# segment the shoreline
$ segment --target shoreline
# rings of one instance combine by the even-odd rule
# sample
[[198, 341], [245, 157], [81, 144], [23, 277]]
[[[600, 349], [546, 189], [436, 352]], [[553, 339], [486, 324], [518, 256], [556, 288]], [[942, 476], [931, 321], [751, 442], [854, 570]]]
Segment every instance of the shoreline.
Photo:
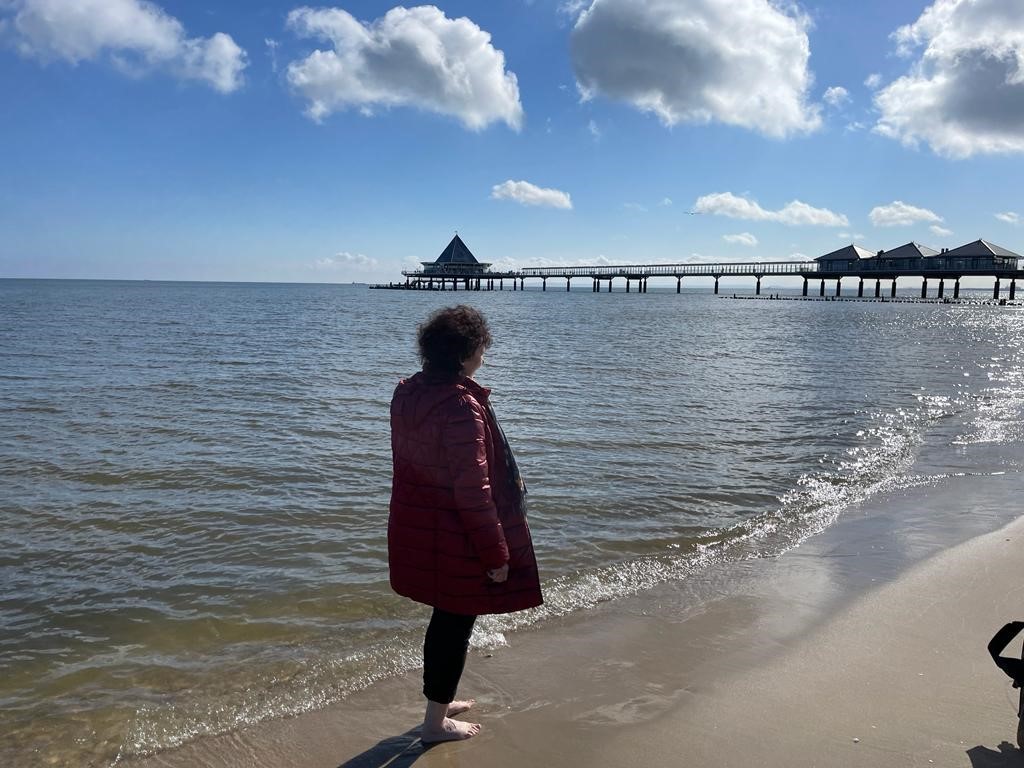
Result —
[[[1000, 506], [1019, 485], [1019, 472], [971, 477], [961, 496], [949, 495], [941, 482], [858, 504], [829, 529], [779, 557], [716, 566], [697, 576], [512, 635], [510, 647], [471, 653], [459, 695], [477, 697], [474, 721], [483, 722], [485, 731], [470, 741], [422, 750], [415, 729], [422, 715], [418, 670], [379, 683], [325, 709], [200, 740], [150, 757], [122, 760], [117, 765], [168, 767], [200, 765], [355, 768], [382, 765], [568, 765], [617, 766], [637, 761], [707, 765], [924, 765], [1003, 766], [999, 744], [1015, 740], [1016, 698], [1007, 705], [1011, 682], [990, 660], [984, 644], [1004, 622], [1024, 617], [1024, 590], [1016, 578], [1024, 569], [1024, 516], [1012, 522]], [[928, 532], [924, 519], [947, 519], [944, 533]], [[1023, 759], [1014, 747], [1007, 760]]]

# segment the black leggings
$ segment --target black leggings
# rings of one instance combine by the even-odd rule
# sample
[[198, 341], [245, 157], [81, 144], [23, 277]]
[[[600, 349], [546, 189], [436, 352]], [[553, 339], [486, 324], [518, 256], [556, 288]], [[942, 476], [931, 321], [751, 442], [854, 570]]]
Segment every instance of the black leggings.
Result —
[[470, 639], [476, 616], [460, 615], [434, 608], [426, 633], [424, 644], [423, 693], [429, 701], [447, 704], [453, 702], [464, 667]]

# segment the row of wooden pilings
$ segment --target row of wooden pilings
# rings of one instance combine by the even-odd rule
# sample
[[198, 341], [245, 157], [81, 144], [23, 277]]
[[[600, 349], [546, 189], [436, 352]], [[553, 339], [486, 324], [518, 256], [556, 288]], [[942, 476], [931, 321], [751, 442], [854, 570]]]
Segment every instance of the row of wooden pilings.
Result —
[[[449, 281], [453, 291], [459, 290], [459, 284], [463, 283], [463, 290], [504, 290], [504, 278], [469, 278], [443, 278], [406, 282], [407, 287], [422, 290], [448, 290]], [[648, 277], [626, 278], [625, 293], [631, 292], [632, 283], [637, 282], [636, 293], [648, 293]], [[818, 296], [826, 296], [826, 281], [835, 280], [835, 296], [842, 296], [842, 277], [822, 277], [820, 281]], [[601, 281], [607, 281], [607, 292], [612, 292], [614, 277], [593, 277], [592, 282], [592, 292], [601, 292]], [[525, 290], [525, 278], [511, 277], [512, 290]], [[938, 278], [936, 298], [944, 298], [946, 278]], [[865, 291], [865, 283], [871, 279], [859, 278], [856, 295], [863, 298]], [[947, 278], [954, 281], [952, 298], [958, 299], [960, 294], [960, 278]], [[889, 297], [897, 296], [897, 277], [883, 279], [891, 282]], [[929, 278], [924, 276], [921, 288], [921, 298], [928, 298]], [[993, 289], [993, 299], [1000, 299], [1001, 281], [997, 276]], [[882, 278], [875, 278], [874, 297], [879, 298], [882, 292]], [[802, 296], [808, 296], [810, 281], [817, 278], [803, 277]], [[1010, 279], [1008, 299], [1015, 300], [1016, 279]], [[761, 295], [761, 276], [756, 276], [755, 295]], [[714, 276], [714, 293], [719, 294], [719, 276]], [[681, 293], [682, 277], [677, 277], [676, 293]], [[542, 291], [546, 291], [548, 277], [542, 277]], [[571, 278], [566, 276], [566, 291], [571, 291]]]

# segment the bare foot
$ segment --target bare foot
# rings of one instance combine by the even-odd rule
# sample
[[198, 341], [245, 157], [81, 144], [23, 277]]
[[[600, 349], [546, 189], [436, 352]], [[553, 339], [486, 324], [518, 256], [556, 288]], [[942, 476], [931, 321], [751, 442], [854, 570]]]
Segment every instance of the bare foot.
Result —
[[478, 734], [481, 729], [481, 725], [451, 719], [446, 717], [442, 722], [440, 729], [433, 729], [423, 728], [420, 739], [423, 744], [432, 744], [444, 741], [461, 740], [467, 739]]
[[446, 715], [449, 717], [460, 714], [470, 709], [476, 703], [475, 699], [453, 701], [448, 705]]

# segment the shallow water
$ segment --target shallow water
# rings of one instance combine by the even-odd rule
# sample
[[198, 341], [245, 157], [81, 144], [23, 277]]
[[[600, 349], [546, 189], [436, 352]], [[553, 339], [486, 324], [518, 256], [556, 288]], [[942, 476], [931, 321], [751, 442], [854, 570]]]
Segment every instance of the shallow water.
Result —
[[[496, 340], [477, 379], [488, 386], [530, 488], [532, 526], [545, 582], [546, 605], [537, 611], [482, 621], [475, 643], [500, 645], [513, 629], [676, 580], [714, 563], [777, 554], [832, 523], [844, 509], [879, 492], [912, 485], [960, 456], [970, 472], [998, 470], [1000, 447], [1023, 442], [1024, 316], [1018, 309], [963, 305], [729, 301], [707, 295], [504, 292], [451, 294], [375, 291], [359, 286], [0, 281], [0, 518], [9, 543], [0, 557], [0, 757], [8, 765], [107, 765], [119, 755], [142, 754], [252, 722], [315, 708], [417, 664], [426, 610], [392, 595], [387, 586], [384, 539], [390, 478], [387, 407], [396, 380], [415, 371], [414, 328], [435, 307], [466, 300], [486, 311]], [[928, 467], [923, 446], [971, 446]]]

